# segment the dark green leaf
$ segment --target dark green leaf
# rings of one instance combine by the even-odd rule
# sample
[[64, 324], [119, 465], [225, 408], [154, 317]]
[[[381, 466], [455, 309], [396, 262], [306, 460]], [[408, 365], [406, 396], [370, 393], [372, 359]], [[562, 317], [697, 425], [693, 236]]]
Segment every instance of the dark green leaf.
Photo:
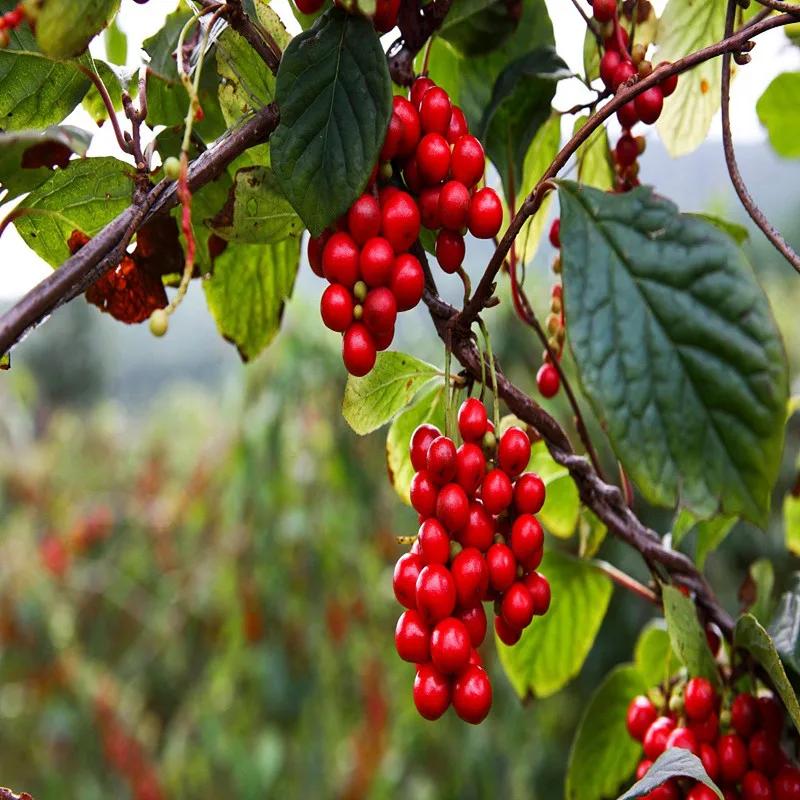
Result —
[[695, 218], [706, 221], [718, 228], [730, 236], [740, 245], [745, 244], [749, 238], [749, 232], [746, 227], [712, 215], [701, 213], [687, 213], [686, 216]]
[[[117, 66], [95, 59], [93, 63], [94, 68], [106, 87], [114, 109], [119, 112], [122, 108], [122, 90], [127, 89], [134, 97], [137, 81], [137, 71]], [[99, 91], [93, 84], [81, 103], [83, 107], [92, 117], [99, 126], [108, 119], [109, 113]]]
[[295, 37], [284, 52], [277, 78], [276, 98], [281, 110], [280, 124], [271, 138], [272, 165], [282, 190], [314, 237], [347, 210], [363, 190], [378, 157], [392, 112], [391, 84], [385, 55], [373, 25], [364, 18], [350, 15], [335, 7], [325, 13], [310, 30]]
[[279, 330], [286, 301], [291, 297], [300, 260], [300, 239], [293, 237], [276, 244], [268, 245], [242, 245], [230, 246], [216, 259], [212, 276], [203, 282], [209, 308], [222, 335], [236, 346], [243, 361], [248, 361], [260, 354], [272, 340]]
[[467, 57], [483, 55], [502, 46], [514, 32], [519, 22], [519, 5], [514, 5], [504, 0], [454, 0], [445, 20], [440, 29], [439, 36], [450, 44], [461, 54]]
[[791, 666], [796, 673], [800, 674], [800, 573], [794, 572], [792, 576], [790, 585], [787, 591], [782, 594], [769, 624], [769, 633], [772, 638], [774, 645], [784, 662]]
[[106, 29], [104, 35], [107, 56], [110, 62], [117, 65], [125, 65], [127, 61], [127, 55], [128, 45], [127, 36], [119, 27], [117, 23], [118, 19], [116, 17]]
[[26, 0], [25, 7], [34, 23], [37, 41], [42, 52], [49, 57], [56, 59], [64, 59], [77, 56], [84, 52], [92, 38], [110, 22], [119, 8], [120, 0]]
[[609, 194], [566, 181], [560, 183], [562, 259], [567, 326], [581, 381], [606, 429], [617, 456], [649, 502], [670, 507], [680, 503], [702, 518], [720, 514], [742, 517], [762, 526], [766, 521], [771, 491], [780, 465], [788, 390], [787, 366], [782, 341], [765, 296], [742, 253], [731, 238], [709, 223], [679, 214], [675, 206], [644, 187], [622, 195]]
[[496, 640], [499, 656], [511, 684], [521, 697], [531, 694], [540, 697], [547, 697], [557, 692], [578, 674], [591, 648], [604, 617], [612, 591], [611, 581], [590, 563], [556, 551], [546, 550], [540, 570], [549, 580], [552, 592], [552, 606], [545, 616], [535, 618], [531, 625], [523, 631], [522, 637], [516, 645], [509, 647]]
[[723, 794], [708, 776], [700, 759], [689, 751], [681, 748], [671, 748], [663, 753], [652, 765], [643, 779], [634, 784], [634, 786], [618, 798], [618, 800], [632, 800], [646, 795], [672, 777], [686, 777], [703, 783], [715, 792], [719, 798], [723, 800]]
[[758, 100], [756, 108], [760, 121], [767, 131], [771, 145], [779, 155], [788, 158], [800, 158], [800, 143], [794, 133], [800, 118], [800, 72], [787, 72], [779, 75], [773, 80]]
[[[734, 645], [748, 651], [764, 668], [768, 674], [796, 728], [800, 731], [800, 707], [796, 696], [786, 674], [775, 644], [768, 633], [751, 614], [745, 614], [737, 620], [734, 635]], [[780, 632], [787, 635], [787, 640], [791, 634], [787, 628], [783, 628]]]
[[647, 686], [651, 687], [663, 682], [681, 665], [673, 651], [670, 638], [665, 621], [661, 619], [654, 619], [643, 629], [636, 643], [634, 653], [634, 661]]
[[621, 785], [633, 772], [641, 755], [642, 746], [627, 734], [626, 715], [631, 700], [638, 695], [646, 693], [649, 685], [635, 666], [626, 664], [617, 667], [607, 676], [590, 701], [579, 724], [578, 730], [571, 749], [567, 771], [565, 793], [566, 800], [602, 800], [615, 794]]

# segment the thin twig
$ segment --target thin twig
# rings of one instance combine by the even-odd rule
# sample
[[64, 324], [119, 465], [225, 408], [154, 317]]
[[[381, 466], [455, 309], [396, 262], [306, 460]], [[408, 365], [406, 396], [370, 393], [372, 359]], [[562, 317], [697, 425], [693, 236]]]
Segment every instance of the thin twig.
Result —
[[75, 60], [74, 65], [91, 80], [95, 87], [98, 91], [105, 106], [114, 131], [115, 137], [120, 148], [126, 153], [131, 154], [131, 147], [124, 137], [117, 118], [113, 103], [107, 90], [102, 80], [97, 73]]
[[782, 0], [755, 0], [760, 5], [765, 6], [768, 10], [792, 14], [796, 16], [800, 16], [800, 5]]
[[593, 34], [597, 43], [599, 52], [602, 52], [603, 38], [593, 19], [588, 16], [581, 6], [578, 0], [572, 0], [573, 5], [581, 16], [589, 29]]
[[662, 602], [656, 593], [613, 565], [603, 560], [593, 560], [592, 563], [600, 570], [615, 582], [622, 586], [633, 593], [653, 604], [660, 606]]

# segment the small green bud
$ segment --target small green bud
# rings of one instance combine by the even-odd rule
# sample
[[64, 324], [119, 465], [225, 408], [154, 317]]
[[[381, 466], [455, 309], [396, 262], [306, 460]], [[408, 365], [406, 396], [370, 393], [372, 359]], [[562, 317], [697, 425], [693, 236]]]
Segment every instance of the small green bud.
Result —
[[175, 157], [169, 157], [164, 161], [163, 165], [165, 176], [168, 180], [174, 181], [179, 179], [181, 172], [181, 165], [179, 159]]

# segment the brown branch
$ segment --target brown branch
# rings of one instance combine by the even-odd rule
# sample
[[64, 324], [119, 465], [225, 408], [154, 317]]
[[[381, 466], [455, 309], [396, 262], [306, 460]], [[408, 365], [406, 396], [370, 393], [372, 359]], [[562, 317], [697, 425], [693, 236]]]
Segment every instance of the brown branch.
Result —
[[0, 800], [33, 800], [32, 796], [27, 793], [23, 792], [18, 795], [8, 788], [0, 787]]
[[800, 5], [782, 0], [755, 0], [760, 5], [765, 6], [768, 10], [792, 14], [796, 16], [800, 16]]
[[433, 0], [419, 9], [418, 0], [403, 0], [398, 16], [398, 26], [402, 35], [390, 48], [388, 54], [389, 71], [394, 82], [402, 86], [410, 86], [415, 77], [414, 59], [426, 42], [441, 26], [452, 4], [452, 0]]
[[125, 138], [120, 127], [112, 101], [106, 87], [99, 75], [91, 69], [76, 61], [75, 66], [91, 80], [101, 97], [111, 121], [117, 143], [124, 153], [131, 154], [131, 147], [129, 142]]

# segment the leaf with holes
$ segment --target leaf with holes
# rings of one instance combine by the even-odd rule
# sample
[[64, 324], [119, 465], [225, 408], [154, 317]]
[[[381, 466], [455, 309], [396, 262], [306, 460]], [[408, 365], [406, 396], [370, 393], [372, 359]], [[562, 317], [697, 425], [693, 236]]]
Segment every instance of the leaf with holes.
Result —
[[800, 573], [794, 572], [791, 577], [789, 588], [781, 596], [770, 622], [768, 630], [774, 645], [784, 662], [790, 666], [796, 673], [800, 674]]
[[763, 526], [767, 519], [771, 491], [780, 466], [788, 390], [788, 370], [781, 337], [764, 294], [741, 250], [730, 237], [705, 221], [681, 215], [673, 204], [644, 187], [616, 196], [563, 180], [560, 184], [562, 261], [567, 329], [582, 384], [605, 428], [618, 458], [649, 502], [667, 506], [683, 505], [699, 517], [739, 516]]
[[722, 793], [713, 781], [708, 776], [700, 759], [689, 751], [681, 748], [671, 748], [663, 753], [652, 765], [645, 776], [626, 792], [617, 800], [631, 800], [645, 796], [671, 778], [689, 778], [707, 785], [721, 800], [725, 800]]
[[368, 20], [334, 8], [322, 15], [312, 28], [296, 36], [284, 51], [277, 77], [276, 98], [281, 110], [280, 124], [271, 137], [272, 168], [284, 193], [313, 236], [317, 236], [332, 222], [345, 213], [362, 192], [377, 161], [392, 112], [392, 89], [385, 55], [374, 27]]

